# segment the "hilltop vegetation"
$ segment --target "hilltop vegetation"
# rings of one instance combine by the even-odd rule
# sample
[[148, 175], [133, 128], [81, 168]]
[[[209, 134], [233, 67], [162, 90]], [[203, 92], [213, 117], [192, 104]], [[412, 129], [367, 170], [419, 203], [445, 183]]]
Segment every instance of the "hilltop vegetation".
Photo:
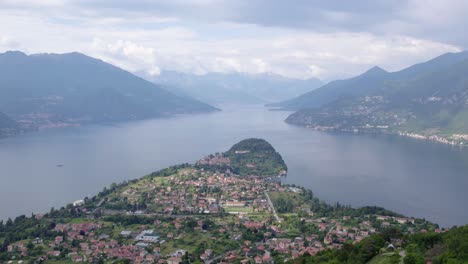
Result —
[[287, 170], [287, 166], [279, 153], [266, 141], [262, 139], [246, 139], [236, 144], [227, 152], [225, 154], [230, 160], [230, 164], [234, 173], [244, 176], [247, 175], [274, 176], [285, 174]]
[[[394, 229], [388, 229], [379, 234], [375, 234], [354, 245], [346, 245], [341, 249], [332, 250], [320, 252], [315, 256], [305, 255], [291, 262], [294, 263], [371, 263], [394, 264], [403, 263], [407, 264], [430, 263], [436, 264], [463, 263], [468, 263], [468, 226], [455, 227], [443, 233], [437, 232], [432, 232], [413, 234], [406, 234]], [[389, 250], [390, 245], [394, 246], [395, 250]], [[396, 246], [391, 243], [399, 243]]]
[[21, 126], [28, 128], [34, 128], [76, 125], [88, 123], [113, 122], [125, 121], [159, 117], [177, 114], [213, 111], [215, 108], [190, 98], [182, 98], [115, 66], [79, 53], [55, 54], [41, 54], [27, 55], [21, 52], [7, 52], [0, 55], [0, 110], [19, 122]]

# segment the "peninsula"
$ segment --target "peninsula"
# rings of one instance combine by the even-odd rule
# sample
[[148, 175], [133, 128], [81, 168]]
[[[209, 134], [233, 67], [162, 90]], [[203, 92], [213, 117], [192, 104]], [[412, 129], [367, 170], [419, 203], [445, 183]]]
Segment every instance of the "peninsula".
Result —
[[229, 151], [204, 157], [194, 164], [185, 164], [174, 166], [152, 173], [141, 178], [112, 185], [93, 197], [86, 197], [58, 209], [52, 208], [48, 213], [23, 216], [0, 223], [0, 263], [11, 261], [26, 263], [70, 263], [79, 262], [102, 263], [166, 263], [170, 264], [189, 263], [276, 263], [291, 262], [330, 263], [329, 261], [364, 263], [374, 258], [402, 259], [396, 252], [405, 252], [407, 246], [419, 239], [430, 237], [434, 247], [440, 245], [440, 250], [432, 257], [443, 259], [446, 254], [459, 251], [445, 246], [445, 238], [466, 240], [467, 228], [445, 230], [423, 219], [408, 217], [377, 207], [352, 208], [338, 203], [333, 205], [328, 204], [315, 197], [312, 191], [298, 186], [281, 184], [281, 178], [287, 174], [287, 168], [281, 156], [267, 141], [260, 139], [248, 139], [235, 144]]

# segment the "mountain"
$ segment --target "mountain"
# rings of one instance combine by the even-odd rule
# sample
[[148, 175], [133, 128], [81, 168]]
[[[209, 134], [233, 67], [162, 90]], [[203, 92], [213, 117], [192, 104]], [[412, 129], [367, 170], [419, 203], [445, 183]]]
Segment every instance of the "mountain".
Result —
[[218, 105], [228, 103], [246, 103], [253, 104], [274, 102], [294, 97], [318, 87], [322, 84], [320, 80], [314, 78], [305, 80], [293, 79], [271, 74], [254, 74], [232, 73], [210, 73], [203, 75], [188, 74], [172, 71], [162, 71], [159, 76], [146, 76], [144, 77], [158, 84], [170, 87], [170, 91], [183, 96], [188, 96], [213, 104]]
[[455, 54], [447, 54], [425, 64], [419, 64], [399, 72], [393, 73], [364, 93], [360, 94], [347, 94], [317, 108], [302, 109], [289, 116], [286, 121], [290, 123], [309, 126], [319, 129], [332, 130], [363, 131], [400, 133], [425, 138], [429, 138], [448, 143], [462, 143], [468, 141], [468, 60], [466, 52]]
[[283, 102], [271, 104], [268, 106], [290, 109], [301, 109], [316, 108], [333, 101], [342, 96], [349, 95], [356, 95], [363, 94], [372, 89], [390, 74], [379, 67], [374, 67], [361, 75], [350, 79], [333, 81], [319, 88], [297, 97]]
[[6, 136], [8, 136], [13, 135], [19, 133], [19, 128], [16, 122], [14, 121], [6, 115], [2, 113], [0, 113], [0, 138]]
[[15, 51], [0, 54], [0, 110], [15, 119], [22, 120], [23, 124], [32, 124], [36, 126], [46, 126], [87, 123], [124, 121], [166, 116], [176, 114], [212, 111], [216, 108], [189, 98], [183, 98], [175, 95], [154, 84], [112, 65], [76, 52], [64, 54], [39, 54], [27, 55], [21, 52]]
[[468, 51], [456, 53], [449, 53], [445, 54], [426, 62], [414, 65], [410, 67], [397, 72], [389, 73], [378, 67], [373, 68], [363, 74], [356, 77], [344, 80], [333, 81], [319, 88], [292, 99], [277, 103], [270, 104], [269, 106], [283, 108], [293, 110], [317, 108], [334, 101], [341, 97], [352, 96], [361, 96], [366, 94], [375, 89], [379, 90], [389, 81], [408, 80], [418, 78], [418, 76], [426, 75], [468, 59]]

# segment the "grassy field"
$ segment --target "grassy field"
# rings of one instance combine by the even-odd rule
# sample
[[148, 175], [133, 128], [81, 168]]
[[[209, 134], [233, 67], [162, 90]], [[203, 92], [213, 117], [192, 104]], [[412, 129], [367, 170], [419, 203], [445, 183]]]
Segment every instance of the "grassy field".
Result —
[[224, 210], [229, 213], [253, 213], [253, 208], [251, 207], [224, 207]]
[[390, 264], [399, 263], [399, 258], [398, 254], [394, 255], [389, 255], [385, 254], [387, 255], [379, 255], [373, 258], [368, 264]]
[[183, 239], [177, 240], [173, 239], [161, 245], [161, 253], [165, 255], [175, 251], [178, 249], [184, 249], [192, 252], [196, 249], [196, 245], [205, 244], [216, 253], [220, 253], [225, 251], [226, 241], [218, 241], [218, 238], [213, 237], [208, 234], [187, 234]]

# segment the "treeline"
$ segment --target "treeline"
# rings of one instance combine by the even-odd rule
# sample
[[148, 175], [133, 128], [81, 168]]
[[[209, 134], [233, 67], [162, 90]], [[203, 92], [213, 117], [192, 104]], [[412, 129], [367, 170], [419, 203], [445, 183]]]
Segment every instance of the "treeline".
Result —
[[295, 264], [318, 263], [367, 263], [381, 253], [381, 249], [390, 244], [392, 239], [402, 239], [405, 256], [402, 261], [397, 252], [388, 260], [392, 263], [417, 264], [433, 263], [434, 264], [445, 264], [468, 263], [468, 225], [460, 227], [455, 227], [444, 233], [437, 233], [433, 232], [405, 235], [398, 229], [393, 228], [385, 230], [378, 234], [374, 234], [367, 238], [356, 244], [344, 244], [341, 249], [327, 250], [319, 252], [316, 256], [311, 256], [306, 254], [290, 262]]
[[430, 260], [433, 264], [468, 263], [468, 225], [460, 227], [455, 227], [444, 233], [436, 233], [432, 232], [410, 235], [405, 240], [406, 244], [405, 249], [406, 253], [405, 264], [418, 263], [425, 263]]
[[149, 217], [130, 215], [131, 216], [123, 215], [109, 215], [111, 216], [107, 216], [103, 217], [103, 220], [106, 221], [116, 223], [124, 226], [137, 225], [148, 225], [153, 223], [155, 219], [155, 217]]
[[[232, 169], [234, 173], [243, 176], [249, 175], [270, 176], [278, 176], [282, 170], [287, 170], [287, 167], [281, 155], [266, 141], [262, 139], [247, 139], [235, 144], [228, 152], [224, 153], [230, 160]], [[242, 153], [236, 154], [236, 151], [242, 151]]]
[[341, 249], [326, 250], [318, 252], [316, 256], [311, 256], [306, 254], [290, 262], [295, 264], [318, 263], [357, 263], [367, 263], [381, 252], [379, 250], [389, 244], [392, 238], [400, 238], [404, 236], [398, 229], [392, 228], [391, 229], [387, 229], [378, 234], [374, 234], [364, 239], [360, 242], [356, 244], [344, 244]]
[[57, 235], [57, 233], [51, 230], [55, 227], [55, 223], [36, 219], [35, 217], [26, 217], [25, 214], [17, 217], [13, 220], [9, 218], [6, 222], [0, 221], [0, 239], [2, 242], [0, 245], [0, 252], [6, 252], [8, 245], [17, 241], [28, 239], [33, 239], [38, 237], [43, 238], [49, 238]]
[[300, 190], [300, 194], [288, 195], [284, 194], [272, 199], [276, 209], [280, 213], [288, 213], [293, 212], [297, 205], [301, 203], [308, 206], [311, 211], [316, 215], [322, 217], [342, 217], [344, 216], [359, 217], [367, 215], [381, 215], [397, 217], [405, 217], [402, 215], [378, 206], [366, 206], [358, 208], [352, 208], [351, 205], [342, 204], [338, 202], [331, 204], [325, 202], [316, 197], [312, 191], [303, 187], [292, 184], [293, 185], [282, 185], [285, 187], [291, 187]]

